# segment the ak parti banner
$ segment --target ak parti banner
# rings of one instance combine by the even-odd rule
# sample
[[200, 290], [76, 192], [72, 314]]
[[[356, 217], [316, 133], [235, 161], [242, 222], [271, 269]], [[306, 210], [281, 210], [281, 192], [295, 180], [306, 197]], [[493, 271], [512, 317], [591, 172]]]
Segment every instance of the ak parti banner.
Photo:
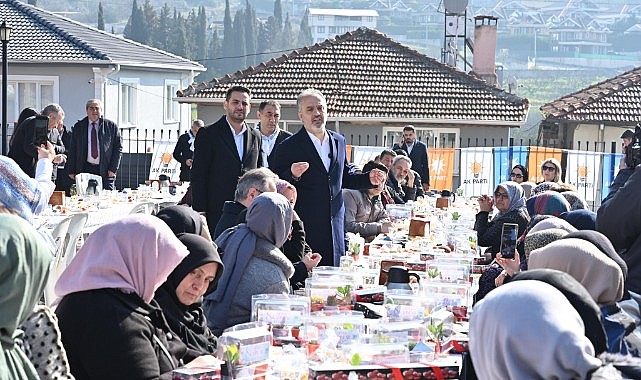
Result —
[[563, 149], [542, 147], [534, 146], [530, 146], [529, 149], [528, 163], [529, 181], [536, 183], [542, 182], [544, 180], [542, 176], [540, 167], [544, 161], [550, 158], [555, 158], [558, 162], [562, 162]]
[[485, 194], [492, 194], [494, 189], [493, 164], [493, 148], [489, 147], [479, 147], [475, 148], [461, 148], [460, 171], [461, 186], [466, 197], [473, 196], [479, 196]]
[[429, 160], [430, 188], [432, 189], [441, 190], [445, 189], [452, 190], [454, 162], [455, 160], [455, 148], [430, 148], [428, 151]]

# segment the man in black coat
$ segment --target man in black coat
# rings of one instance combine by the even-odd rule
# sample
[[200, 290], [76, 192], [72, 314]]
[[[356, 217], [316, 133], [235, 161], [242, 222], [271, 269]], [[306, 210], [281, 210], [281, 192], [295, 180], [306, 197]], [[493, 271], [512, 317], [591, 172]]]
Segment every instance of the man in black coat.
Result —
[[233, 86], [227, 91], [225, 100], [223, 104], [226, 114], [215, 123], [200, 129], [196, 138], [191, 177], [192, 195], [192, 207], [197, 211], [206, 212], [207, 222], [212, 235], [222, 213], [222, 209], [225, 201], [233, 200], [239, 177], [249, 170], [262, 166], [262, 157], [261, 138], [258, 131], [248, 128], [245, 119], [250, 111], [250, 90], [241, 86]]
[[103, 189], [114, 190], [114, 185], [122, 154], [122, 138], [117, 124], [101, 116], [103, 107], [101, 100], [97, 99], [91, 99], [86, 104], [87, 116], [75, 124], [72, 130], [72, 139], [69, 149], [70, 153], [67, 165], [70, 178], [75, 180], [76, 173], [88, 173], [102, 176]]
[[362, 174], [350, 173], [347, 166], [345, 138], [339, 134], [326, 129], [327, 102], [323, 94], [314, 89], [303, 90], [297, 100], [299, 118], [303, 123], [303, 128], [277, 146], [271, 156], [270, 167], [281, 178], [287, 180], [296, 187], [298, 195], [295, 210], [306, 225], [306, 240], [312, 250], [322, 255], [320, 265], [338, 265], [340, 256], [345, 255], [344, 210], [342, 188], [360, 189], [373, 187], [384, 181], [385, 173], [377, 169]]
[[173, 157], [181, 164], [179, 180], [183, 182], [191, 180], [191, 167], [193, 163], [194, 145], [195, 138], [198, 132], [204, 125], [203, 121], [199, 119], [195, 119], [192, 123], [190, 130], [180, 136], [173, 152]]
[[427, 152], [427, 146], [420, 141], [416, 140], [416, 134], [415, 129], [412, 125], [408, 125], [403, 128], [403, 145], [395, 144], [392, 150], [399, 149], [399, 148], [407, 152], [408, 156], [412, 162], [412, 170], [416, 171], [421, 176], [422, 187], [426, 193], [429, 189], [430, 185], [428, 153]]
[[[16, 129], [14, 136], [12, 136], [8, 154], [7, 155], [15, 161], [26, 174], [33, 178], [35, 177], [35, 170], [38, 159], [38, 151], [37, 147], [34, 143], [34, 134], [36, 122], [36, 116], [32, 116], [23, 121]], [[65, 115], [63, 109], [57, 104], [50, 104], [43, 109], [41, 115], [48, 117], [48, 128], [50, 132], [62, 124]], [[57, 154], [54, 159], [54, 163], [64, 162], [67, 157], [63, 154]]]
[[258, 129], [261, 135], [263, 155], [263, 163], [267, 168], [269, 158], [274, 148], [292, 134], [279, 128], [280, 110], [280, 104], [273, 100], [267, 100], [260, 103], [259, 108], [257, 112], [257, 116], [259, 120], [259, 124]]

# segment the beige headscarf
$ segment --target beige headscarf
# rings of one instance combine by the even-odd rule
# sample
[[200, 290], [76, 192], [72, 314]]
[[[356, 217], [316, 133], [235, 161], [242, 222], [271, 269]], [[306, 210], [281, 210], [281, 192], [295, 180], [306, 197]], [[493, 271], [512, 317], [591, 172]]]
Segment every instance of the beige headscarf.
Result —
[[528, 268], [532, 269], [543, 268], [556, 269], [568, 273], [584, 286], [599, 306], [609, 305], [621, 299], [624, 291], [624, 278], [620, 267], [610, 258], [593, 244], [585, 240], [575, 238], [556, 240], [544, 247], [531, 252], [528, 263]]

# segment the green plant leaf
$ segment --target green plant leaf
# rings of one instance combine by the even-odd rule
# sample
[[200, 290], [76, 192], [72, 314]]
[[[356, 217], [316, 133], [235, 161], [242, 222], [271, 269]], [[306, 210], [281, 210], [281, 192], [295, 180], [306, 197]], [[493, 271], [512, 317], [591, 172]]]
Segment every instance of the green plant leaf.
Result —
[[354, 366], [358, 366], [360, 364], [361, 360], [361, 356], [357, 353], [355, 353], [352, 357], [350, 361], [350, 364]]

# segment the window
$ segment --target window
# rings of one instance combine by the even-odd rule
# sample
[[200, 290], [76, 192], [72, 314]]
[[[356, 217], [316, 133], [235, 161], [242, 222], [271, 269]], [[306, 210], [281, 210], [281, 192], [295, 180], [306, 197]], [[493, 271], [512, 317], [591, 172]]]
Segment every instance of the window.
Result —
[[40, 112], [46, 105], [59, 102], [58, 97], [58, 77], [38, 76], [14, 76], [10, 75], [7, 88], [7, 121], [10, 126], [17, 120], [20, 113], [25, 107], [32, 107]]
[[318, 26], [317, 28], [317, 32], [320, 33], [325, 33], [325, 27], [323, 26]]
[[134, 127], [137, 123], [137, 105], [138, 83], [138, 79], [121, 79], [120, 82], [120, 125], [123, 127]]
[[323, 21], [324, 19], [324, 15], [318, 15], [317, 18], [318, 21]]
[[374, 21], [374, 17], [372, 16], [367, 16], [367, 22], [372, 22]]
[[336, 27], [334, 26], [329, 26], [329, 33], [336, 33]]
[[178, 103], [173, 100], [180, 84], [179, 80], [165, 80], [164, 101], [164, 123], [170, 123], [178, 121], [179, 117], [178, 112]]

